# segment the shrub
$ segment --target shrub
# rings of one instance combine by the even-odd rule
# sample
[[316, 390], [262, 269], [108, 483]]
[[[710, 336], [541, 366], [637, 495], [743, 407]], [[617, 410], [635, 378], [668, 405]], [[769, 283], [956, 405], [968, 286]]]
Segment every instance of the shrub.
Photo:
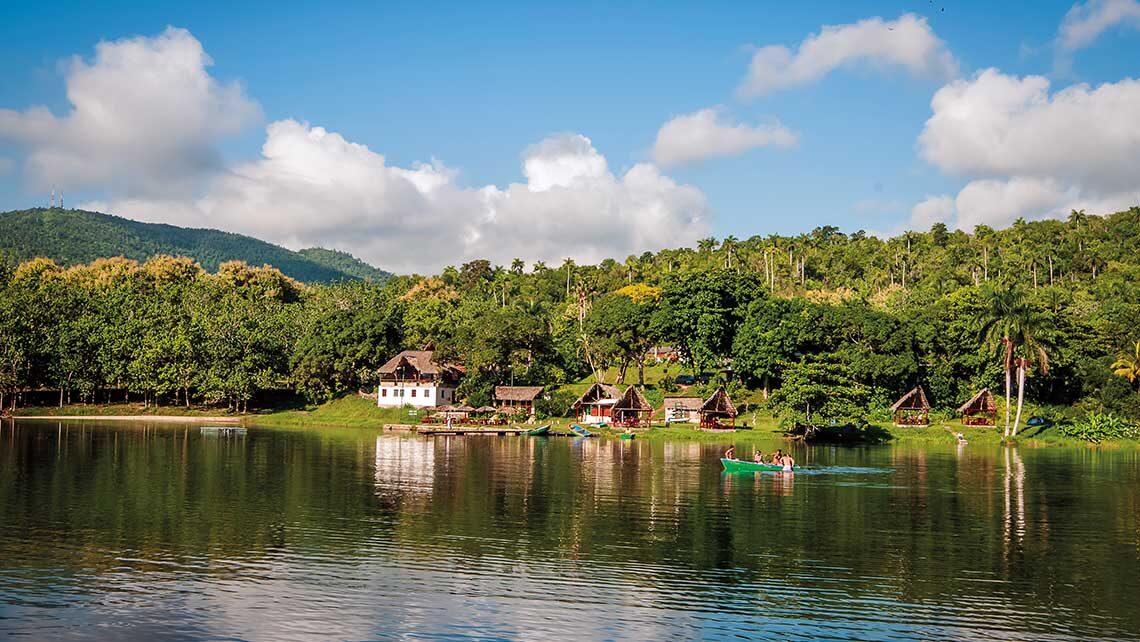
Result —
[[1140, 438], [1140, 428], [1115, 415], [1099, 413], [1089, 413], [1081, 420], [1060, 426], [1059, 430], [1063, 435], [1093, 443], [1111, 439], [1131, 439]]

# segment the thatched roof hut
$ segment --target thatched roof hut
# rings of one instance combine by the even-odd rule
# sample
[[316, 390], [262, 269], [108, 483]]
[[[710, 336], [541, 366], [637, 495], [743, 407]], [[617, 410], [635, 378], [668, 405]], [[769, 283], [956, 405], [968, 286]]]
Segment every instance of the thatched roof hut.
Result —
[[493, 394], [493, 403], [503, 412], [508, 414], [523, 413], [535, 415], [535, 402], [545, 389], [541, 386], [495, 386]]
[[494, 401], [519, 402], [532, 402], [541, 395], [544, 389], [543, 386], [495, 386], [493, 395]]
[[594, 383], [577, 399], [571, 407], [571, 409], [576, 411], [586, 405], [603, 403], [601, 404], [612, 405], [622, 396], [620, 391], [616, 386], [608, 384]]
[[578, 416], [579, 421], [589, 423], [606, 422], [612, 415], [612, 408], [622, 396], [621, 391], [614, 385], [598, 383], [594, 383], [572, 404], [571, 408]]
[[732, 427], [735, 428], [735, 419], [738, 413], [724, 386], [720, 386], [700, 407], [701, 429], [714, 429], [722, 427], [721, 419], [731, 419]]
[[929, 412], [931, 408], [924, 391], [921, 386], [917, 386], [905, 394], [891, 406], [892, 415], [896, 426], [929, 426]]
[[612, 413], [613, 420], [616, 424], [633, 427], [644, 425], [648, 425], [653, 408], [639, 388], [635, 386], [629, 386], [614, 405]]
[[969, 425], [992, 426], [996, 424], [997, 412], [997, 407], [992, 394], [987, 388], [983, 388], [970, 399], [957, 409], [962, 416], [962, 424]]

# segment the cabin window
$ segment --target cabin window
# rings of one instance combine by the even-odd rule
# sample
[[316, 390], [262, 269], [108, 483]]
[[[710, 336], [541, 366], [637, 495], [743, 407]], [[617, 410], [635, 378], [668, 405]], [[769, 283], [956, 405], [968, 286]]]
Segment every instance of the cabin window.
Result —
[[417, 393], [416, 389], [411, 389], [411, 397], [416, 397], [416, 393]]
[[383, 397], [387, 397], [387, 389], [383, 389], [382, 387], [381, 392], [381, 396]]

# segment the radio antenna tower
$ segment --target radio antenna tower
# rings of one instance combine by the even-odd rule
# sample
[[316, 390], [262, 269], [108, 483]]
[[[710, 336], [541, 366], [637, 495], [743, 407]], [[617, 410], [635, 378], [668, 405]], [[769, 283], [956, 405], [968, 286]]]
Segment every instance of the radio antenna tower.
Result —
[[59, 207], [60, 209], [64, 209], [64, 195], [62, 190], [61, 188], [59, 195]]
[[49, 208], [54, 208], [55, 206], [55, 190], [54, 186], [52, 186], [51, 193], [51, 195], [49, 203]]

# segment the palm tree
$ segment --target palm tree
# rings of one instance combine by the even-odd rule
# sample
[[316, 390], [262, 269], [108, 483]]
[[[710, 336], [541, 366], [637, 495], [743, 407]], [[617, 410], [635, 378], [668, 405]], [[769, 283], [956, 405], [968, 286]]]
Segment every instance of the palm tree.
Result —
[[1021, 296], [1015, 289], [997, 290], [987, 288], [983, 293], [988, 307], [982, 315], [980, 333], [987, 344], [1000, 346], [999, 350], [1004, 354], [1003, 363], [1005, 378], [1005, 425], [1003, 436], [1007, 438], [1010, 434], [1010, 413], [1011, 381], [1013, 368], [1015, 344], [1010, 335], [1015, 333], [1014, 320], [1017, 315], [1017, 309], [1022, 306]]
[[1025, 304], [1020, 310], [1016, 325], [1017, 334], [1014, 336], [1022, 351], [1022, 355], [1017, 359], [1018, 393], [1017, 410], [1013, 425], [1011, 436], [1015, 437], [1018, 429], [1023, 407], [1025, 380], [1028, 373], [1034, 366], [1038, 366], [1043, 374], [1048, 374], [1049, 364], [1048, 354], [1043, 343], [1046, 322], [1044, 316], [1035, 308]]
[[571, 278], [575, 263], [572, 258], [567, 257], [564, 261], [562, 266], [566, 273], [566, 298], [569, 299], [571, 286]]
[[730, 235], [722, 241], [722, 249], [725, 253], [725, 269], [731, 269], [732, 265], [732, 260], [738, 241], [737, 237]]
[[1136, 341], [1134, 348], [1134, 353], [1131, 355], [1121, 353], [1111, 366], [1113, 370], [1113, 374], [1124, 378], [1128, 380], [1130, 384], [1134, 384], [1140, 380], [1140, 341]]

